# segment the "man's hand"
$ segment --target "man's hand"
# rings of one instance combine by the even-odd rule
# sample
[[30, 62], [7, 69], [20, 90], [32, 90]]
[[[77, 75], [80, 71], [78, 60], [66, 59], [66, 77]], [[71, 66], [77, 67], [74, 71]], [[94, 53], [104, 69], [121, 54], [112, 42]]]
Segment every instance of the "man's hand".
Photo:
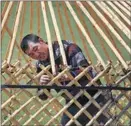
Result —
[[58, 79], [60, 81], [58, 82], [70, 81], [70, 78], [65, 74], [63, 75]]
[[51, 79], [50, 78], [48, 75], [42, 75], [40, 78], [40, 85], [45, 85], [49, 83]]

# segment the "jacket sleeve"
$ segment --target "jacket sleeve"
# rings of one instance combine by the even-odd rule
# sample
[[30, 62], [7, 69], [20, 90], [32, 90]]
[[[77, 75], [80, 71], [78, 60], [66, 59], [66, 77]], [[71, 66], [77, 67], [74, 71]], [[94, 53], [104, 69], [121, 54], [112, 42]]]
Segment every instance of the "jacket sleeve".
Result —
[[81, 71], [79, 68], [79, 66], [85, 67], [89, 66], [89, 64], [82, 51], [76, 44], [74, 44], [70, 45], [70, 47], [68, 49], [68, 63], [71, 67], [70, 73], [74, 76], [74, 77], [78, 75]]
[[[70, 54], [68, 54], [69, 58], [68, 56], [69, 60], [69, 65], [73, 68], [70, 70], [70, 74], [71, 73], [73, 77], [76, 77], [79, 73], [83, 72], [79, 69], [79, 66], [86, 67], [90, 66], [89, 65], [88, 61], [87, 60], [82, 52], [82, 51], [77, 45], [73, 44], [69, 47], [68, 53]], [[93, 78], [97, 75], [97, 74], [95, 70], [91, 68], [88, 70], [88, 72], [92, 79]], [[101, 81], [98, 79], [97, 83], [100, 84], [101, 84]]]

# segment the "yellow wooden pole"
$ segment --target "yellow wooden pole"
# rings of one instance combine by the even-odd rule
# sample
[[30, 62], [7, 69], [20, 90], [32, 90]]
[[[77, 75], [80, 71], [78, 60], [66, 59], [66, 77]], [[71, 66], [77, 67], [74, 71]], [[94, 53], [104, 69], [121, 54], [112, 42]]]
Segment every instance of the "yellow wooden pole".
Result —
[[16, 19], [14, 29], [12, 38], [11, 43], [10, 49], [9, 50], [9, 54], [7, 58], [7, 63], [10, 63], [12, 56], [15, 43], [16, 35], [18, 29], [19, 21], [21, 13], [23, 2], [24, 1], [20, 1], [19, 7]]
[[58, 42], [60, 46], [60, 50], [63, 62], [66, 67], [67, 65], [66, 57], [63, 45], [61, 41], [60, 33], [59, 30], [56, 19], [55, 14], [53, 9], [52, 2], [50, 1], [48, 1], [49, 8], [51, 13], [51, 18], [52, 16], [53, 23], [55, 30], [58, 41]]
[[48, 45], [50, 57], [51, 62], [52, 72], [54, 75], [56, 74], [55, 63], [53, 49], [51, 39], [50, 31], [49, 27], [48, 22], [46, 11], [44, 1], [41, 1], [41, 6], [43, 14], [44, 21], [45, 25], [46, 34], [47, 34]]
[[100, 59], [100, 61], [105, 68], [105, 63], [101, 56], [100, 55], [98, 51], [91, 40], [85, 29], [78, 18], [75, 12], [72, 7], [68, 1], [65, 1], [65, 2], [71, 13], [76, 22], [80, 28], [87, 41], [91, 47], [95, 54], [98, 59], [99, 61]]
[[128, 70], [128, 67], [126, 63], [123, 58], [115, 48], [109, 39], [98, 25], [94, 19], [92, 17], [81, 3], [80, 1], [77, 1], [77, 3], [82, 10], [89, 19], [91, 22], [102, 36], [104, 38], [106, 42], [115, 54], [120, 61], [126, 70], [127, 68]]
[[4, 25], [9, 14], [9, 12], [12, 6], [13, 2], [14, 1], [10, 1], [10, 2], [6, 11], [3, 19], [1, 25], [1, 31], [3, 29]]

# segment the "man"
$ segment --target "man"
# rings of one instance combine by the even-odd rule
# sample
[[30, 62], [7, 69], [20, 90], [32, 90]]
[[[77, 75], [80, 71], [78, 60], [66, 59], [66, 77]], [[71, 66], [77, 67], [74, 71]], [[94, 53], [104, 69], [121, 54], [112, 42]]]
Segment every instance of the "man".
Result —
[[[50, 63], [49, 53], [48, 46], [47, 42], [46, 42], [36, 35], [32, 34], [29, 34], [24, 37], [21, 43], [21, 48], [27, 55], [36, 60], [38, 60], [36, 67], [37, 67], [37, 72], [40, 72], [41, 70], [39, 66], [39, 64], [41, 64], [45, 66], [49, 65]], [[66, 55], [67, 60], [68, 64], [73, 68], [70, 71], [70, 72], [74, 77], [78, 75], [81, 71], [79, 68], [79, 66], [85, 67], [89, 66], [89, 64], [82, 52], [82, 50], [75, 44], [74, 44], [70, 41], [66, 40], [62, 40], [62, 41]], [[60, 64], [61, 66], [62, 64], [60, 49], [59, 45], [57, 41], [54, 41], [52, 47], [53, 45], [54, 56], [56, 67], [57, 72], [61, 72]], [[81, 125], [86, 125], [89, 121], [89, 119], [83, 114], [81, 114], [77, 119]], [[50, 77], [47, 75], [42, 75], [40, 78], [40, 84], [42, 85], [46, 85], [50, 81]], [[73, 115], [75, 115], [79, 110], [79, 108], [73, 103], [67, 110]], [[92, 103], [87, 109], [88, 112], [93, 116], [98, 112], [98, 108], [96, 108]], [[77, 101], [83, 106], [89, 101], [88, 98], [83, 95], [78, 98]], [[97, 122], [101, 123], [99, 124], [104, 124], [109, 119], [102, 114], [98, 117]], [[85, 86], [89, 81], [86, 76], [83, 76], [78, 82], [82, 85], [80, 86]], [[69, 118], [66, 114], [63, 114], [63, 116], [61, 122], [62, 126], [65, 126], [70, 119]], [[70, 79], [66, 76], [64, 76], [64, 80], [62, 77], [61, 82], [62, 85], [67, 85], [70, 81]], [[99, 103], [103, 103], [103, 105], [106, 101], [106, 99], [101, 95], [95, 100]], [[67, 90], [74, 96], [81, 90], [77, 89], [73, 90], [74, 89], [70, 90]], [[86, 91], [92, 96], [93, 96], [99, 91], [97, 90], [92, 90], [90, 91]], [[96, 76], [95, 72], [91, 69], [90, 68], [89, 73], [92, 78]], [[42, 100], [44, 100], [48, 98], [44, 93], [39, 96]], [[67, 104], [70, 100], [68, 97], [64, 96], [65, 98]], [[39, 92], [42, 89], [38, 89]], [[75, 125], [75, 123], [71, 124], [74, 125]]]

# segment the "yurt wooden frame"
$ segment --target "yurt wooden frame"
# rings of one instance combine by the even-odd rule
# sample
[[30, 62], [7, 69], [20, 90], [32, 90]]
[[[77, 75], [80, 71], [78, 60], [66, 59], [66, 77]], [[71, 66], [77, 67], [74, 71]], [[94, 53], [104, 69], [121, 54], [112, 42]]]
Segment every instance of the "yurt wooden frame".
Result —
[[[78, 81], [81, 77], [85, 75], [90, 82], [85, 86], [92, 86], [90, 85], [98, 86], [97, 80], [99, 79], [107, 85], [104, 86], [118, 86], [131, 87], [131, 61], [126, 61], [119, 50], [116, 46], [112, 39], [111, 34], [113, 34], [119, 42], [122, 47], [126, 50], [129, 55], [131, 54], [131, 48], [128, 43], [123, 37], [121, 33], [125, 35], [129, 41], [131, 38], [130, 32], [131, 28], [130, 18], [131, 2], [128, 0], [126, 1], [113, 1], [115, 2], [108, 1], [104, 2], [94, 1], [95, 2], [89, 1], [75, 1], [77, 2], [63, 1], [62, 3], [64, 14], [67, 19], [67, 24], [74, 42], [76, 41], [76, 39], [71, 25], [71, 21], [67, 13], [71, 14], [77, 26], [78, 31], [87, 57], [88, 57], [90, 65], [86, 68], [80, 67], [82, 72], [74, 78], [70, 72], [71, 66], [68, 66], [64, 49], [61, 39], [61, 35], [58, 22], [54, 8], [53, 1], [40, 1], [36, 2], [37, 21], [37, 28], [36, 32], [40, 35], [41, 31], [41, 19], [43, 20], [45, 27], [46, 34], [49, 47], [49, 51], [51, 64], [47, 66], [40, 65], [42, 70], [40, 73], [36, 73], [36, 69], [31, 58], [26, 57], [20, 48], [18, 43], [22, 38], [24, 33], [25, 17], [26, 9], [28, 4], [30, 4], [30, 21], [29, 30], [31, 34], [33, 31], [33, 19], [35, 15], [33, 11], [34, 6], [35, 6], [33, 1], [26, 3], [26, 1], [22, 1], [18, 2], [18, 7], [14, 24], [13, 29], [14, 30], [10, 29], [8, 25], [10, 16], [15, 2], [11, 1], [5, 2], [1, 15], [2, 19], [1, 28], [2, 41], [4, 38], [6, 32], [9, 35], [10, 39], [4, 59], [2, 62], [1, 74], [4, 81], [2, 81], [3, 84], [16, 85], [21, 85], [22, 82], [27, 85], [31, 84], [35, 85], [39, 85], [39, 77], [45, 73], [50, 76], [51, 80], [46, 86], [50, 86], [55, 83], [58, 86], [62, 86], [59, 80], [60, 76], [67, 75], [71, 80], [66, 86], [80, 86]], [[88, 126], [94, 124], [99, 125], [97, 118], [102, 114], [107, 117], [112, 116], [106, 123], [105, 126], [110, 125], [130, 125], [131, 121], [129, 122], [131, 118], [131, 91], [111, 91], [113, 95], [103, 106], [97, 103], [96, 99], [99, 95], [103, 93], [101, 89], [92, 97], [86, 90], [81, 90], [77, 95], [73, 96], [71, 94], [68, 90], [62, 90], [56, 93], [49, 92], [46, 88], [42, 90], [38, 93], [31, 92], [32, 89], [24, 89], [2, 88], [2, 97], [6, 96], [6, 100], [2, 101], [2, 107], [1, 107], [3, 119], [1, 124], [4, 125], [60, 125], [60, 120], [63, 113], [65, 113], [70, 119], [66, 125], [71, 125], [73, 122], [77, 125], [81, 125], [77, 118], [83, 113], [88, 117], [90, 121], [86, 125]], [[92, 25], [94, 30], [97, 35], [100, 34], [99, 39], [104, 40], [117, 58], [118, 59], [117, 64], [113, 62], [102, 42], [100, 46], [101, 46], [108, 60], [109, 61], [105, 61], [102, 57], [90, 34], [90, 30], [86, 28], [86, 24], [83, 17], [81, 15], [82, 12], [89, 20]], [[63, 71], [57, 74], [55, 66], [55, 62], [52, 45], [52, 40], [51, 31], [49, 25], [49, 21], [47, 13], [46, 6], [48, 6], [56, 36], [56, 38], [60, 47], [60, 51], [62, 56], [63, 67]], [[61, 21], [60, 24], [65, 37], [67, 36], [63, 22], [62, 15], [60, 12], [60, 4], [56, 1], [56, 6], [58, 11], [58, 15]], [[85, 109], [92, 104], [97, 107], [99, 111], [97, 113], [94, 117]], [[92, 59], [85, 44], [85, 39], [92, 50], [96, 57], [97, 63], [95, 64], [92, 63]], [[74, 103], [80, 110], [73, 116], [70, 112], [66, 111], [68, 107]], [[90, 100], [83, 106], [76, 100], [82, 95], [83, 95]], [[12, 62], [12, 58], [15, 47], [19, 50], [17, 61]], [[97, 77], [92, 78], [88, 72], [90, 68], [94, 69], [97, 73]], [[45, 93], [49, 98], [45, 101], [40, 100], [38, 97], [41, 93]], [[70, 100], [67, 104], [63, 103], [64, 99], [62, 96], [63, 94], [67, 96]], [[18, 41], [17, 34], [20, 22], [20, 16], [21, 18], [20, 37]], [[23, 57], [26, 63], [23, 65], [21, 62]], [[74, 10], [74, 6], [80, 10]], [[43, 16], [42, 18], [40, 15], [40, 10]], [[52, 68], [52, 73], [48, 70]], [[94, 14], [91, 15], [91, 9]], [[105, 28], [100, 26], [102, 25], [107, 27]], [[107, 31], [107, 34], [103, 31]], [[129, 124], [126, 124], [128, 120]], [[2, 45], [4, 43], [1, 41]], [[108, 30], [110, 33], [108, 34]]]

